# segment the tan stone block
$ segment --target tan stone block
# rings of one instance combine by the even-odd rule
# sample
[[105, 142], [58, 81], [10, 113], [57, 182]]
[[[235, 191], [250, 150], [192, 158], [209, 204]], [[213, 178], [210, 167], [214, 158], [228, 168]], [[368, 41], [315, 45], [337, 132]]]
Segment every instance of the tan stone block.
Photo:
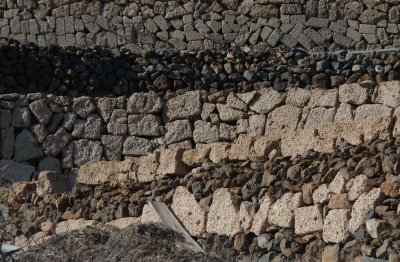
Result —
[[348, 193], [348, 199], [351, 201], [355, 201], [364, 191], [367, 184], [368, 179], [367, 176], [363, 175], [358, 175], [352, 180], [352, 184]]
[[163, 177], [167, 175], [185, 175], [189, 170], [187, 166], [183, 163], [182, 158], [183, 152], [186, 150], [178, 148], [180, 149], [171, 149], [163, 150], [160, 152], [159, 165], [157, 171], [157, 178]]
[[286, 102], [286, 104], [291, 105], [297, 107], [305, 107], [309, 101], [311, 96], [311, 91], [303, 88], [290, 88], [287, 93]]
[[205, 229], [205, 212], [195, 199], [194, 195], [189, 192], [185, 187], [180, 186], [175, 189], [172, 203], [171, 208], [174, 213], [188, 231], [190, 235], [199, 237], [204, 233]]
[[294, 220], [294, 210], [300, 206], [302, 202], [302, 198], [301, 193], [286, 193], [272, 205], [269, 211], [268, 220], [270, 224], [275, 225], [280, 227], [289, 228], [293, 226]]
[[237, 233], [241, 232], [241, 226], [240, 226], [238, 210], [235, 204], [235, 200], [232, 194], [225, 188], [220, 188], [215, 191], [213, 195], [213, 200], [209, 210], [206, 229], [208, 234], [215, 233], [220, 235], [224, 235], [232, 237]]
[[259, 209], [255, 215], [254, 216], [253, 223], [251, 228], [251, 232], [256, 233], [254, 234], [258, 235], [263, 232], [268, 224], [268, 215], [271, 207], [273, 203], [273, 199], [268, 195], [265, 195], [260, 201], [260, 205]]
[[326, 217], [325, 217], [322, 236], [324, 241], [327, 243], [340, 243], [346, 239], [349, 233], [348, 229], [349, 215], [349, 210], [345, 209], [334, 209], [330, 211]]
[[149, 182], [155, 180], [159, 163], [159, 152], [155, 152], [151, 154], [148, 154], [150, 155], [140, 157], [138, 163], [138, 167], [136, 175], [139, 182]]
[[98, 185], [106, 182], [110, 182], [116, 174], [124, 173], [128, 175], [132, 165], [136, 158], [130, 158], [129, 160], [121, 161], [101, 161], [94, 163], [86, 164], [80, 167], [78, 172], [77, 181], [78, 183], [92, 185]]
[[377, 94], [376, 98], [375, 103], [378, 103], [383, 104], [390, 107], [395, 108], [400, 106], [400, 81], [389, 81], [385, 82], [381, 82], [377, 88]]
[[348, 181], [346, 181], [349, 175], [348, 172], [349, 171], [345, 168], [343, 168], [339, 170], [335, 177], [329, 185], [328, 189], [329, 189], [330, 192], [337, 194], [344, 192], [346, 183]]
[[352, 105], [345, 103], [341, 103], [338, 108], [336, 113], [334, 121], [335, 123], [340, 122], [349, 122], [353, 121], [354, 117], [353, 114], [354, 108]]
[[347, 103], [352, 105], [356, 105], [356, 106], [365, 104], [367, 102], [368, 96], [368, 90], [357, 83], [353, 83], [355, 84], [346, 84], [339, 86], [339, 93], [338, 91], [339, 97], [339, 101], [342, 103]]
[[383, 117], [385, 116], [390, 117], [393, 113], [393, 109], [387, 106], [379, 104], [365, 104], [365, 105], [358, 106], [354, 112], [354, 120], [361, 120], [370, 117]]
[[288, 105], [284, 105], [279, 107], [274, 110], [268, 115], [265, 129], [265, 135], [276, 135], [276, 134], [280, 135], [285, 132], [295, 131], [297, 129], [297, 125], [301, 117], [301, 112], [302, 112], [300, 108]]
[[314, 204], [323, 204], [328, 203], [329, 200], [332, 194], [329, 189], [328, 186], [328, 184], [321, 184], [313, 193], [313, 200]]
[[294, 212], [295, 222], [295, 233], [298, 234], [307, 234], [319, 231], [322, 231], [323, 227], [323, 221], [321, 209], [321, 206], [317, 205], [313, 205], [315, 206], [310, 206], [297, 208]]
[[143, 208], [142, 214], [140, 218], [140, 222], [143, 223], [163, 223], [161, 219], [158, 214], [150, 204], [145, 204]]
[[374, 209], [380, 199], [381, 195], [381, 189], [379, 188], [374, 188], [368, 193], [364, 193], [357, 199], [353, 205], [351, 213], [351, 218], [349, 221], [349, 231], [352, 233], [356, 232], [358, 229], [362, 224], [365, 218], [370, 211]]
[[221, 163], [223, 160], [228, 159], [231, 145], [227, 143], [221, 143], [223, 142], [219, 143], [215, 143], [209, 144], [211, 149], [210, 151], [209, 158], [213, 163]]
[[229, 154], [229, 159], [234, 160], [244, 161], [249, 160], [251, 155], [254, 155], [253, 150], [253, 144], [255, 140], [253, 137], [249, 137], [243, 136], [235, 140], [231, 145], [230, 151]]
[[338, 89], [336, 88], [334, 89], [327, 90], [323, 89], [315, 89], [311, 91], [310, 102], [309, 100], [308, 106], [312, 108], [319, 107], [336, 107], [338, 104]]
[[253, 146], [256, 158], [261, 160], [265, 160], [272, 151], [273, 150], [280, 150], [280, 143], [281, 139], [280, 136], [266, 136], [256, 139]]
[[196, 167], [201, 166], [206, 159], [208, 159], [209, 154], [211, 150], [210, 146], [206, 145], [205, 145], [195, 149], [186, 150], [183, 154], [182, 161], [188, 166], [192, 167]]
[[299, 155], [311, 149], [314, 149], [318, 141], [318, 137], [316, 135], [316, 130], [309, 129], [307, 130], [301, 130], [285, 134], [282, 138], [281, 143], [281, 151], [283, 156], [292, 156]]
[[380, 139], [388, 139], [391, 135], [392, 131], [391, 126], [392, 126], [393, 118], [391, 117], [369, 117], [367, 118], [362, 120], [358, 123], [357, 124], [357, 129], [362, 131], [364, 138], [364, 142], [370, 143], [371, 142], [379, 138]]
[[94, 220], [76, 219], [72, 219], [70, 220], [61, 222], [55, 226], [55, 234], [64, 234], [71, 231], [76, 230], [81, 230], [89, 226], [94, 226], [97, 222]]
[[331, 123], [335, 120], [334, 119], [336, 112], [336, 108], [334, 108], [316, 107], [310, 111], [307, 117], [307, 120], [304, 126], [304, 129], [314, 128], [325, 125], [326, 124]]
[[107, 222], [106, 225], [109, 225], [115, 227], [119, 229], [122, 229], [134, 224], [136, 224], [140, 222], [140, 218], [134, 217], [124, 217], [122, 218], [121, 218]]

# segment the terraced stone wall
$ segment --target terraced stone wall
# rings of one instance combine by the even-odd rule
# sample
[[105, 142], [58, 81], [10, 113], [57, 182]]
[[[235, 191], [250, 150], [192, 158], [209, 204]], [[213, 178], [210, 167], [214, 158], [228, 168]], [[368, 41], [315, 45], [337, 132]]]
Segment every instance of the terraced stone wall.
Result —
[[217, 49], [231, 46], [248, 47], [256, 49], [280, 46], [288, 48], [300, 47], [310, 50], [317, 46], [326, 49], [345, 48], [360, 49], [375, 47], [398, 46], [399, 34], [400, 10], [398, 1], [347, 1], [301, 0], [286, 1], [280, 0], [269, 0], [169, 1], [138, 0], [134, 1], [39, 1], [25, 0], [11, 1], [1, 0], [0, 5], [0, 37], [17, 40], [23, 43], [30, 42], [43, 46], [51, 45], [89, 47], [98, 45], [113, 48], [126, 48], [130, 50], [169, 48], [180, 50], [198, 50], [206, 48]]
[[[167, 171], [161, 171], [161, 175], [184, 174], [186, 166], [196, 166], [201, 159], [209, 158], [210, 148], [200, 152], [186, 153], [186, 160], [182, 162], [184, 151], [215, 143], [219, 144], [211, 155], [211, 160], [218, 163], [224, 159], [239, 160], [251, 159], [253, 149], [257, 158], [265, 159], [273, 149], [279, 150], [285, 155], [295, 155], [313, 149], [324, 152], [332, 151], [338, 141], [343, 139], [355, 145], [378, 138], [395, 136], [399, 134], [399, 124], [396, 120], [400, 103], [400, 81], [384, 82], [375, 88], [369, 81], [360, 84], [343, 85], [338, 88], [328, 90], [316, 89], [311, 91], [294, 87], [286, 94], [267, 88], [245, 93], [223, 92], [190, 91], [182, 93], [170, 93], [160, 96], [153, 92], [143, 93], [135, 93], [127, 99], [126, 97], [110, 98], [106, 97], [96, 98], [82, 96], [77, 98], [34, 93], [26, 95], [14, 94], [4, 94], [0, 96], [1, 148], [1, 157], [6, 160], [14, 160], [27, 168], [26, 176], [10, 175], [8, 179], [12, 181], [29, 179], [34, 171], [52, 170], [62, 172], [74, 179], [74, 169], [89, 163], [105, 160], [125, 160], [139, 157], [147, 163], [143, 166], [145, 180], [155, 179], [158, 173], [147, 166], [150, 163], [157, 163], [153, 168], [157, 169], [158, 163], [164, 161], [167, 166]], [[162, 154], [156, 153], [160, 149], [167, 149]], [[200, 154], [194, 158], [191, 153]], [[252, 138], [261, 138], [258, 142]]]

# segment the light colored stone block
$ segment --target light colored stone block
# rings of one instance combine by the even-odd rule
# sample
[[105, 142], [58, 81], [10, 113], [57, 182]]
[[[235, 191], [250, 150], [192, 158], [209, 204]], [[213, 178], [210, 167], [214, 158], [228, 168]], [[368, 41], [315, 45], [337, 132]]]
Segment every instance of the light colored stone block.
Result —
[[190, 235], [199, 237], [204, 233], [205, 229], [205, 212], [195, 199], [194, 195], [189, 192], [185, 187], [180, 186], [175, 189], [175, 191], [171, 208], [174, 213], [188, 231]]
[[317, 205], [312, 206], [302, 207], [296, 209], [294, 213], [295, 219], [295, 233], [298, 234], [308, 234], [313, 232], [322, 231], [323, 227], [323, 221], [321, 209], [321, 206]]
[[270, 224], [275, 225], [280, 227], [289, 228], [293, 226], [294, 220], [294, 210], [301, 206], [302, 200], [301, 193], [286, 193], [272, 205], [269, 211], [268, 220]]
[[349, 233], [348, 229], [349, 217], [349, 210], [345, 209], [334, 209], [330, 211], [326, 217], [325, 217], [322, 236], [324, 241], [327, 243], [340, 243], [344, 241], [347, 237]]

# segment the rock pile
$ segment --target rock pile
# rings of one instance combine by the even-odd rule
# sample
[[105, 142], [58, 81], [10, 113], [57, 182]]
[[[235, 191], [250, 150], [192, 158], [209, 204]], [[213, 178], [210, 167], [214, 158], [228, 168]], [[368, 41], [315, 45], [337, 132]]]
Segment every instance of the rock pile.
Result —
[[97, 96], [128, 96], [135, 92], [146, 92], [150, 90], [157, 92], [199, 90], [222, 90], [249, 91], [264, 87], [269, 87], [280, 92], [286, 91], [293, 87], [308, 89], [317, 88], [335, 88], [342, 84], [360, 83], [369, 80], [378, 83], [389, 80], [399, 80], [400, 61], [398, 53], [347, 54], [345, 50], [339, 54], [311, 56], [297, 48], [289, 52], [283, 52], [265, 47], [253, 51], [234, 48], [224, 51], [206, 50], [187, 52], [161, 50], [157, 51], [151, 50], [135, 53], [98, 48], [94, 49], [62, 48], [57, 47], [41, 48], [34, 46], [25, 46], [7, 43], [0, 50], [0, 92], [25, 94], [39, 92], [76, 97], [84, 95]]

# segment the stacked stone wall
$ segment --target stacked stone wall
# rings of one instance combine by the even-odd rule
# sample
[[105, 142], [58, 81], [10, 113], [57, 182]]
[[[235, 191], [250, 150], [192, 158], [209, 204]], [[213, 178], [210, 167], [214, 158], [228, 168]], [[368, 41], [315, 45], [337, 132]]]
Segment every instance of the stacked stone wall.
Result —
[[288, 48], [300, 47], [309, 50], [314, 48], [331, 49], [343, 48], [358, 49], [393, 46], [398, 46], [399, 37], [400, 9], [398, 1], [331, 1], [321, 0], [271, 1], [259, 0], [183, 1], [64, 1], [1, 0], [0, 5], [0, 37], [17, 40], [23, 43], [30, 42], [43, 46], [51, 45], [89, 47], [98, 45], [113, 48], [125, 48], [131, 50], [170, 48], [180, 50], [218, 49], [233, 46], [261, 49], [268, 47], [282, 46]]
[[[330, 90], [318, 89], [313, 90], [291, 89], [285, 94], [266, 88], [244, 93], [224, 92], [189, 91], [182, 94], [170, 93], [160, 96], [153, 92], [143, 93], [135, 93], [128, 98], [122, 96], [117, 98], [103, 97], [98, 98], [82, 97], [74, 98], [36, 93], [26, 95], [14, 94], [4, 94], [0, 96], [1, 136], [1, 157], [6, 160], [13, 160], [17, 163], [31, 165], [29, 176], [35, 169], [37, 172], [49, 170], [57, 171], [74, 178], [75, 169], [87, 164], [105, 160], [119, 161], [140, 157], [144, 162], [144, 167], [154, 161], [156, 170], [161, 161], [174, 166], [167, 166], [167, 170], [150, 172], [148, 167], [143, 168], [145, 179], [153, 180], [159, 175], [184, 174], [187, 166], [195, 166], [204, 159], [208, 158], [217, 163], [225, 159], [237, 160], [256, 159], [265, 159], [272, 149], [280, 151], [285, 155], [296, 155], [311, 149], [323, 152], [331, 152], [342, 139], [354, 145], [380, 138], [388, 138], [399, 134], [399, 125], [396, 121], [400, 104], [400, 81], [384, 82], [376, 87], [355, 84], [345, 85]], [[209, 147], [210, 143], [215, 145], [215, 154], [210, 154], [211, 148], [191, 152], [190, 149]], [[184, 155], [186, 160], [182, 162]]]

